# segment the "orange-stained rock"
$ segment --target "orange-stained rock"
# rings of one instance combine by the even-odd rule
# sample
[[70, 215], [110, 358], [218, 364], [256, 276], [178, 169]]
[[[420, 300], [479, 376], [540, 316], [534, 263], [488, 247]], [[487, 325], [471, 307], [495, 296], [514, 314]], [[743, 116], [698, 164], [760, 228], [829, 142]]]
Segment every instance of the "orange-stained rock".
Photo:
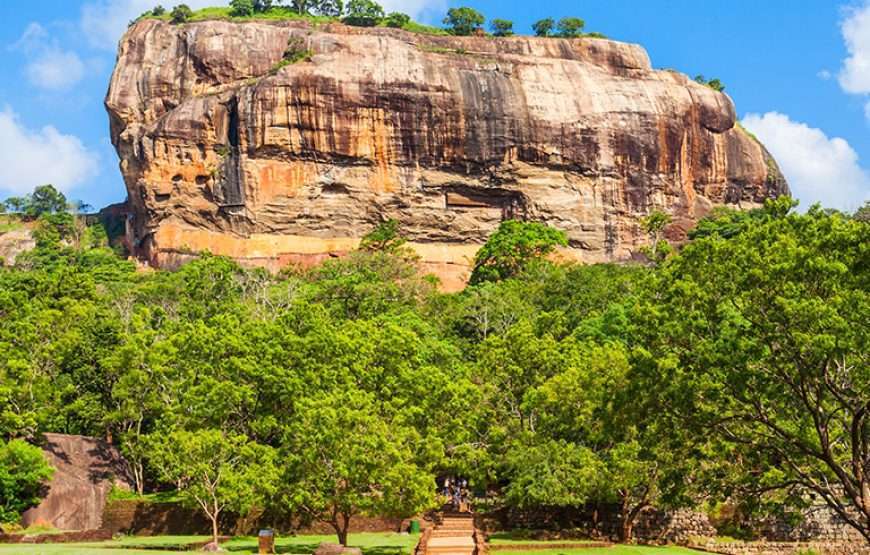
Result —
[[[656, 208], [673, 214], [669, 238], [680, 240], [695, 221], [717, 205], [752, 207], [789, 189], [765, 148], [735, 125], [735, 108], [728, 97], [676, 72], [653, 70], [642, 47], [607, 40], [428, 36], [387, 28], [361, 29], [335, 24], [310, 27], [304, 22], [203, 22], [180, 25], [145, 19], [132, 26], [123, 39], [106, 101], [133, 217], [130, 228], [136, 254], [158, 265], [176, 265], [202, 249], [275, 269], [290, 262], [310, 264], [348, 252], [378, 221], [395, 217], [421, 257], [421, 266], [438, 274], [448, 289], [462, 287], [475, 251], [503, 218], [528, 218], [565, 230], [571, 242], [565, 256], [585, 261], [626, 260], [646, 242], [638, 220]], [[310, 59], [274, 70], [293, 36], [313, 52]]]

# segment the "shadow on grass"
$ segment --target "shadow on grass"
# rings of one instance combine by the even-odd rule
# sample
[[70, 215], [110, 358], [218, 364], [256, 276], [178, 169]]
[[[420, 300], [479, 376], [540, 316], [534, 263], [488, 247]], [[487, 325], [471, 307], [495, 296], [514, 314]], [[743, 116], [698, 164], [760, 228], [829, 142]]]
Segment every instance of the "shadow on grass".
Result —
[[[319, 546], [321, 542], [314, 542], [312, 543], [302, 543], [287, 545], [276, 545], [275, 550], [276, 554], [311, 555]], [[361, 547], [363, 555], [403, 555], [407, 552], [401, 547], [395, 546], [372, 546], [370, 547]], [[256, 541], [250, 543], [231, 545], [224, 545], [222, 546], [228, 553], [237, 552], [248, 552], [252, 551], [256, 552], [257, 548]]]

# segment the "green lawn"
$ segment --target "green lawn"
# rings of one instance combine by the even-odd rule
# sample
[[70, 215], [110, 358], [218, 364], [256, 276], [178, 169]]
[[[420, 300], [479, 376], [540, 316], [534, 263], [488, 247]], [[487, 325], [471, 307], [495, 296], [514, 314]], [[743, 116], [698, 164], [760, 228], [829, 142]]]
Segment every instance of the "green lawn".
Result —
[[701, 552], [680, 547], [672, 546], [659, 547], [631, 546], [616, 545], [610, 547], [561, 549], [545, 550], [525, 550], [527, 551], [500, 550], [492, 553], [499, 555], [680, 555], [697, 554]]
[[[116, 541], [79, 544], [46, 544], [42, 545], [0, 544], [0, 555], [138, 555], [165, 555], [171, 553], [177, 553], [191, 543], [209, 541], [207, 536], [157, 536], [155, 537], [126, 537]], [[365, 555], [410, 555], [419, 538], [419, 534], [377, 533], [350, 534], [349, 542], [351, 546], [360, 547]], [[303, 536], [277, 537], [276, 548], [277, 553], [310, 554], [322, 541], [336, 543], [335, 535], [307, 535]], [[238, 537], [223, 543], [223, 547], [230, 553], [249, 554], [257, 552], [257, 537]]]

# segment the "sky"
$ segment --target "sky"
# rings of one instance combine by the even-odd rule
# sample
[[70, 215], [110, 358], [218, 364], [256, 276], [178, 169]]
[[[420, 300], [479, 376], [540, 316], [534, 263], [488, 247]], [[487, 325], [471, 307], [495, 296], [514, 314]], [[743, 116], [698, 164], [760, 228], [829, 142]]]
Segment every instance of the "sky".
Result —
[[[774, 154], [803, 208], [817, 202], [826, 207], [854, 210], [870, 197], [870, 0], [557, 0], [549, 1], [461, 0], [389, 0], [381, 2], [387, 9], [407, 12], [423, 23], [439, 24], [448, 8], [468, 4], [488, 17], [513, 20], [516, 32], [529, 33], [532, 22], [545, 17], [581, 16], [586, 22], [586, 30], [602, 32], [613, 39], [643, 44], [656, 68], [673, 68], [688, 74], [720, 78], [736, 105], [740, 119]], [[130, 20], [152, 7], [160, 0], [0, 0], [0, 198], [29, 192], [38, 184], [53, 183], [71, 198], [99, 207], [123, 200], [126, 195], [103, 106], [118, 41]], [[225, 4], [227, 0], [185, 0], [192, 8]]]

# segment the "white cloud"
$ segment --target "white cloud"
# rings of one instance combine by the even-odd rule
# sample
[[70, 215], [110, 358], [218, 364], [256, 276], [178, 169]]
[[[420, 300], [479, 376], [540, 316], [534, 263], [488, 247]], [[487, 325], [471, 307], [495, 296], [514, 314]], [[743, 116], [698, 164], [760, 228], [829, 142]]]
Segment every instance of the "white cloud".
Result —
[[395, 11], [406, 13], [415, 19], [420, 19], [427, 16], [440, 15], [446, 10], [447, 4], [446, 0], [385, 0], [380, 2], [387, 13]]
[[[94, 0], [83, 5], [81, 12], [80, 25], [89, 42], [93, 46], [108, 50], [115, 50], [119, 40], [128, 27], [129, 22], [162, 2], [158, 0]], [[205, 7], [227, 4], [227, 0], [185, 0], [184, 3], [195, 10]], [[175, 3], [171, 1], [161, 3], [168, 9], [180, 1]]]
[[861, 8], [855, 8], [848, 11], [846, 19], [842, 23], [841, 30], [849, 56], [844, 62], [839, 75], [840, 86], [847, 92], [857, 94], [870, 93], [870, 1]]
[[[844, 61], [838, 77], [841, 88], [847, 93], [865, 95], [870, 95], [870, 0], [868, 0], [863, 7], [849, 9], [840, 29], [849, 55]], [[865, 114], [870, 121], [870, 100], [865, 106]]]
[[39, 23], [31, 22], [26, 28], [21, 37], [9, 47], [13, 50], [20, 50], [29, 52], [39, 48], [48, 38], [48, 33]]
[[0, 174], [0, 189], [16, 194], [31, 192], [35, 186], [48, 183], [54, 184], [58, 189], [65, 191], [98, 174], [98, 159], [96, 154], [88, 150], [77, 137], [60, 133], [55, 127], [47, 126], [39, 130], [32, 130], [23, 126], [11, 108], [7, 106], [0, 113], [0, 143], [3, 147], [0, 151], [0, 166], [3, 170]]
[[51, 40], [48, 31], [38, 23], [32, 22], [27, 27], [20, 38], [10, 46], [10, 50], [22, 52], [27, 62], [25, 66], [25, 72], [29, 82], [35, 86], [48, 90], [61, 90], [66, 89], [77, 83], [85, 76], [85, 65], [77, 53], [59, 48], [56, 42]]
[[85, 65], [75, 52], [60, 50], [52, 47], [44, 50], [26, 66], [26, 71], [29, 81], [34, 85], [44, 89], [55, 90], [66, 89], [80, 81], [83, 77], [85, 72]]
[[818, 79], [827, 80], [831, 79], [832, 76], [829, 70], [820, 70], [817, 74]]
[[763, 115], [749, 114], [742, 120], [742, 124], [757, 136], [773, 155], [790, 185], [793, 196], [801, 201], [801, 206], [804, 210], [818, 201], [825, 207], [854, 210], [870, 197], [870, 172], [860, 166], [858, 155], [845, 139], [836, 137], [830, 138], [820, 129], [810, 127], [803, 123], [792, 121], [788, 116], [775, 112], [769, 112]]

